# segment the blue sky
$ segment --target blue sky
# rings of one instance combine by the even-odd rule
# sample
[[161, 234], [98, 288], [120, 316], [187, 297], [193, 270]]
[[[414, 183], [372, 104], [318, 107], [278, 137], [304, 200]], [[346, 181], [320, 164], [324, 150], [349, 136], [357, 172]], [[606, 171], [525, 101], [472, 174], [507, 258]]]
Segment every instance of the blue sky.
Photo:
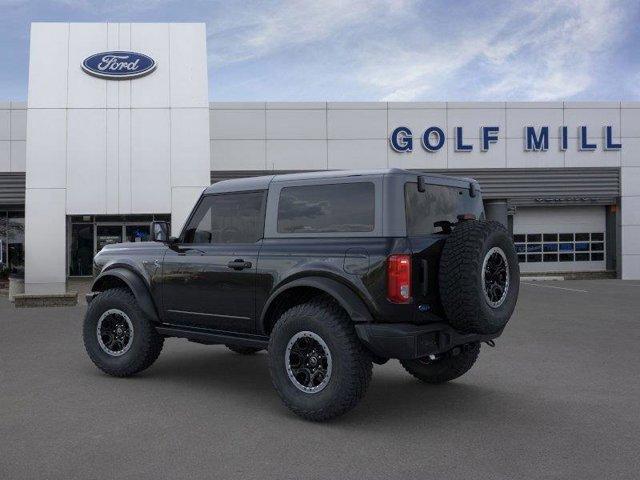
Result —
[[555, 1], [418, 1], [404, 0], [228, 1], [110, 0], [66, 0], [50, 1], [0, 0], [0, 99], [26, 100], [28, 65], [29, 22], [36, 21], [201, 21], [207, 23], [210, 95], [212, 101], [352, 101], [391, 100], [399, 101], [534, 100], [640, 100], [640, 5], [639, 1], [587, 0]]

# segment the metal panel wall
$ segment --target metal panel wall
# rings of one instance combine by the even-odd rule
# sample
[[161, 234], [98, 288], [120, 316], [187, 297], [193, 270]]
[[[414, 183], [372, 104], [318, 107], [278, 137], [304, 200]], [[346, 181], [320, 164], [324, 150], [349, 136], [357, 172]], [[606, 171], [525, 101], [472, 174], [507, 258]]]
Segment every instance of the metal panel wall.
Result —
[[0, 208], [11, 206], [24, 206], [25, 202], [25, 173], [0, 173]]
[[[580, 168], [556, 168], [500, 169], [428, 170], [433, 172], [475, 178], [480, 182], [484, 199], [508, 199], [511, 205], [599, 205], [616, 204], [620, 193], [620, 167], [598, 167], [594, 168], [582, 167]], [[243, 170], [245, 171], [211, 171], [211, 183], [227, 179], [255, 176], [278, 173], [293, 173], [294, 171]]]
[[620, 169], [616, 167], [599, 167], [593, 168], [581, 167], [579, 168], [556, 168], [540, 169], [536, 168], [520, 169], [502, 169], [448, 170], [439, 172], [460, 176], [465, 176], [477, 179], [481, 185], [484, 199], [509, 199], [511, 205], [554, 205], [615, 204], [620, 194]]

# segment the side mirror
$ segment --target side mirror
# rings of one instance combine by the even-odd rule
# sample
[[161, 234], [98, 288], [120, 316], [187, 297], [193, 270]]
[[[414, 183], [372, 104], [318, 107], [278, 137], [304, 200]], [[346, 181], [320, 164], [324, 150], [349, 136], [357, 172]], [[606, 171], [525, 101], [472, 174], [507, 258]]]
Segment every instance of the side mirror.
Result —
[[169, 235], [169, 223], [165, 221], [153, 221], [151, 227], [151, 240], [164, 243], [168, 243], [170, 238]]

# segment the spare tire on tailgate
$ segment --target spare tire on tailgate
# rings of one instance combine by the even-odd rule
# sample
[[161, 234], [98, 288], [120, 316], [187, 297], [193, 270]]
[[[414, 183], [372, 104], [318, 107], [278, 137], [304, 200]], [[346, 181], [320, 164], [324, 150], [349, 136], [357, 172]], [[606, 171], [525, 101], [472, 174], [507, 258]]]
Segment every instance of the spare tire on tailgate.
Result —
[[452, 327], [462, 332], [485, 334], [493, 334], [501, 331], [511, 317], [517, 301], [519, 286], [519, 269], [517, 257], [511, 236], [502, 224], [492, 221], [465, 220], [455, 226], [443, 248], [439, 270], [439, 284], [441, 301], [448, 320]]

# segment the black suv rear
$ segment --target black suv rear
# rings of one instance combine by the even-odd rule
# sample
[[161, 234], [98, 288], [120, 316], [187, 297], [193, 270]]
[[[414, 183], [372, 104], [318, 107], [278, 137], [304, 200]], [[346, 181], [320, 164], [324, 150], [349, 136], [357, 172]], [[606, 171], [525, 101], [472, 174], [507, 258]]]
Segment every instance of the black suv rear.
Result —
[[273, 384], [286, 405], [298, 414], [313, 421], [335, 417], [354, 407], [366, 391], [374, 364], [397, 358], [409, 373], [428, 383], [441, 383], [461, 376], [475, 363], [482, 341], [490, 343], [501, 334], [515, 307], [519, 283], [519, 271], [513, 244], [503, 225], [485, 220], [480, 187], [474, 180], [395, 170], [320, 172], [220, 181], [204, 191], [178, 237], [168, 237], [168, 225], [158, 221], [152, 226], [154, 242], [109, 245], [94, 258], [99, 273], [88, 296], [89, 305], [84, 324], [84, 342], [90, 357], [98, 367], [110, 375], [129, 376], [149, 367], [160, 354], [165, 337], [180, 337], [204, 344], [224, 344], [239, 354], [252, 354], [267, 348]]

